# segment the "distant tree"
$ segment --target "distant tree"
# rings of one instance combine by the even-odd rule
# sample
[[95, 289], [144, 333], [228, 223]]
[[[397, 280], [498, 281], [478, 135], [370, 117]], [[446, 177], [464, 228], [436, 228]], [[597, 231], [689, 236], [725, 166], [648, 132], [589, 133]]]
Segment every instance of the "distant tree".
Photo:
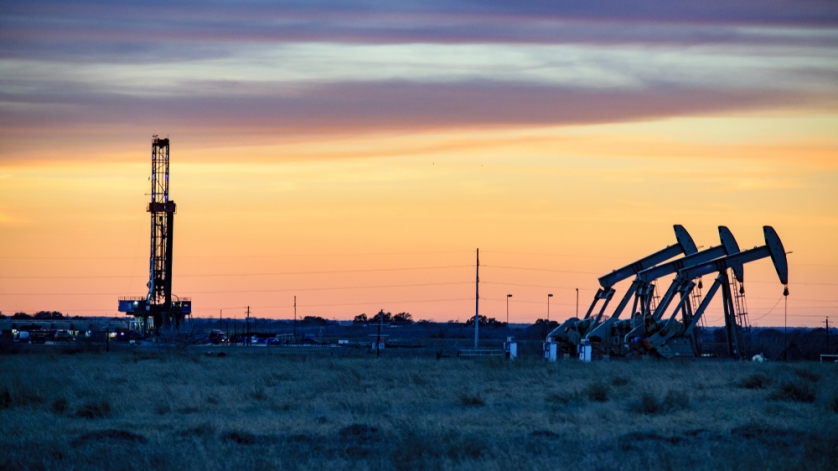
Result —
[[2, 312], [1, 310], [0, 312], [0, 319], [5, 319], [6, 317]]
[[411, 314], [404, 312], [399, 313], [392, 317], [392, 323], [399, 325], [408, 325], [413, 323], [412, 316]]
[[429, 320], [423, 319], [416, 322], [420, 325], [424, 326], [428, 326], [432, 324], [433, 322]]
[[371, 322], [379, 323], [389, 323], [391, 320], [392, 316], [390, 312], [385, 313], [382, 308], [382, 310], [378, 311], [380, 312], [374, 316]]
[[16, 312], [12, 317], [12, 319], [32, 319], [32, 316], [29, 315], [23, 312]]
[[55, 311], [40, 311], [36, 313], [32, 316], [36, 319], [44, 320], [55, 319], [62, 319], [65, 317], [62, 313]]
[[301, 322], [303, 324], [324, 326], [330, 323], [328, 320], [318, 316], [305, 316]]
[[353, 320], [353, 323], [358, 324], [364, 324], [368, 323], [368, 319], [365, 313], [362, 313], [362, 314], [355, 316]]
[[[488, 318], [484, 315], [480, 315], [478, 319], [479, 319], [479, 326], [496, 327], [501, 327], [506, 326], [506, 323], [498, 321], [494, 318]], [[464, 324], [466, 326], [474, 326], [474, 317], [470, 317]]]
[[558, 326], [558, 322], [552, 320], [548, 321], [549, 320], [539, 318], [535, 321], [534, 326], [542, 327], [553, 328]]

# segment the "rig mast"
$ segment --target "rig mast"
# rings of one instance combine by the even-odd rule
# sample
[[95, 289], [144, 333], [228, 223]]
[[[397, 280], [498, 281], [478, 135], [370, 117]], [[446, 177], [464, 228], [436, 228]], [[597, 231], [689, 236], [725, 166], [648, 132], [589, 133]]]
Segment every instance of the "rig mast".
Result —
[[172, 294], [173, 237], [174, 217], [177, 205], [169, 199], [169, 139], [154, 135], [152, 141], [151, 200], [147, 207], [151, 222], [148, 294], [144, 297], [120, 297], [119, 310], [143, 319], [143, 329], [148, 330], [151, 326], [148, 322], [149, 317], [153, 319], [153, 328], [158, 329], [162, 326], [179, 328], [186, 314], [191, 313], [191, 300], [178, 298]]

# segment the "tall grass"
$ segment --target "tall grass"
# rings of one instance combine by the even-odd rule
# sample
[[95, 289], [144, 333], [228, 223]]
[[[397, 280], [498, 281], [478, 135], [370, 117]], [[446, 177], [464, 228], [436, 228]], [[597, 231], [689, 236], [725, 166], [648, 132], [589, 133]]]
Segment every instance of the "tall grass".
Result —
[[[224, 357], [115, 353], [60, 355], [26, 353], [0, 358], [0, 469], [555, 469], [732, 469], [831, 469], [836, 461], [838, 375], [832, 365], [789, 366], [785, 364], [626, 362], [584, 364], [572, 361], [549, 364], [522, 358], [513, 362], [450, 359], [374, 358], [337, 358], [233, 353]], [[814, 393], [814, 401], [777, 398], [787, 383]], [[746, 386], [756, 374], [760, 379], [757, 389]]]

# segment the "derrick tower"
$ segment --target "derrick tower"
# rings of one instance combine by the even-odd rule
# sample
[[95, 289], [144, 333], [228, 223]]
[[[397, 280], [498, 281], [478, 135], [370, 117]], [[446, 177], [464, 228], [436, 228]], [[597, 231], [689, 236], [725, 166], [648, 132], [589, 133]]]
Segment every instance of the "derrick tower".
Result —
[[[150, 178], [151, 186], [151, 199], [146, 209], [150, 216], [150, 250], [148, 291], [145, 297], [124, 297], [119, 299], [119, 311], [139, 317], [143, 330], [158, 329], [162, 326], [178, 328], [186, 315], [191, 313], [191, 301], [187, 298], [179, 298], [172, 294], [173, 240], [174, 218], [177, 204], [169, 199], [169, 168], [170, 146], [168, 138], [160, 138], [155, 134], [152, 139], [151, 159], [152, 169]], [[149, 324], [149, 317], [153, 323]]]

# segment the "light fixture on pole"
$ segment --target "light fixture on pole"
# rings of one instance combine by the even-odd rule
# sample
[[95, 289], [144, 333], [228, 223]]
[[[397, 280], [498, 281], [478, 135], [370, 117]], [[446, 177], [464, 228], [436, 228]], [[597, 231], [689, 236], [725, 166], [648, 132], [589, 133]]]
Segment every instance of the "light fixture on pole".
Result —
[[547, 297], [547, 321], [549, 325], [550, 317], [550, 298], [553, 297], [553, 294], [548, 294]]
[[507, 331], [509, 328], [509, 298], [513, 297], [512, 296], [512, 294], [507, 294], [507, 299], [506, 297], [507, 305]]

